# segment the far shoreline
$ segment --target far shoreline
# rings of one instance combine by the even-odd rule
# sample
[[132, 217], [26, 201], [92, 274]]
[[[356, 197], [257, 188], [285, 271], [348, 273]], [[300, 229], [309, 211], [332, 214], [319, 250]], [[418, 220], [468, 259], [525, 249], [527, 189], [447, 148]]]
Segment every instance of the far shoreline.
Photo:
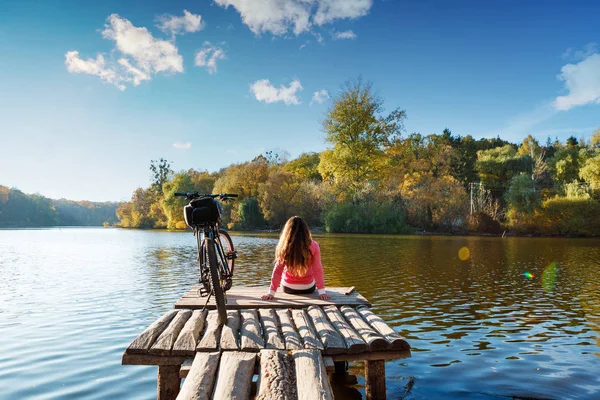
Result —
[[[380, 236], [433, 236], [456, 237], [490, 237], [503, 238], [507, 237], [530, 238], [541, 238], [588, 239], [600, 239], [600, 234], [595, 236], [575, 235], [544, 235], [524, 234], [508, 231], [501, 233], [488, 233], [472, 231], [441, 232], [435, 231], [416, 231], [413, 233], [405, 233], [401, 234], [391, 233], [346, 232], [326, 232], [324, 228], [320, 227], [312, 228], [313, 233], [319, 235], [323, 234], [328, 235], [357, 235]], [[114, 226], [90, 225], [82, 226], [84, 225], [56, 225], [54, 226], [10, 226], [0, 227], [0, 230], [32, 230], [55, 229], [75, 229], [79, 228], [110, 229], [119, 229], [135, 231], [151, 231], [181, 233], [192, 232], [188, 229], [183, 230], [179, 229], [153, 228], [134, 228]], [[228, 232], [232, 232], [245, 234], [258, 233], [258, 234], [279, 233], [279, 229], [227, 230]]]

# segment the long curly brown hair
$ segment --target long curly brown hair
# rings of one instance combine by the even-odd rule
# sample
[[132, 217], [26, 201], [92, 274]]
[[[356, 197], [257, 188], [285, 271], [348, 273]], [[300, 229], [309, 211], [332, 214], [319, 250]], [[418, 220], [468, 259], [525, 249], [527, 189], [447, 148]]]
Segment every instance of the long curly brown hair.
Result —
[[310, 250], [310, 246], [312, 241], [312, 237], [309, 229], [303, 218], [297, 216], [293, 216], [287, 221], [282, 230], [276, 250], [275, 255], [275, 263], [279, 263], [285, 265], [289, 274], [297, 277], [305, 276], [312, 260], [312, 254]]

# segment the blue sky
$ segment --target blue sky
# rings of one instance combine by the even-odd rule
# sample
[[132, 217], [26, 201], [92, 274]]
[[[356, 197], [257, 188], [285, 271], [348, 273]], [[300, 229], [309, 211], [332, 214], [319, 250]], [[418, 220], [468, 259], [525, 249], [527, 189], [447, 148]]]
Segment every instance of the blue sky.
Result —
[[166, 157], [175, 170], [192, 168], [213, 171], [232, 163], [246, 161], [267, 150], [286, 150], [292, 158], [306, 151], [322, 151], [325, 147], [319, 122], [343, 83], [360, 75], [373, 83], [389, 110], [400, 107], [407, 111], [407, 132], [439, 133], [447, 126], [454, 134], [481, 137], [498, 136], [519, 143], [529, 132], [544, 142], [547, 137], [589, 137], [600, 125], [600, 32], [597, 21], [600, 1], [463, 1], [325, 0], [105, 1], [101, 2], [0, 0], [0, 184], [56, 198], [100, 200], [127, 200], [135, 188], [150, 184], [149, 160]]

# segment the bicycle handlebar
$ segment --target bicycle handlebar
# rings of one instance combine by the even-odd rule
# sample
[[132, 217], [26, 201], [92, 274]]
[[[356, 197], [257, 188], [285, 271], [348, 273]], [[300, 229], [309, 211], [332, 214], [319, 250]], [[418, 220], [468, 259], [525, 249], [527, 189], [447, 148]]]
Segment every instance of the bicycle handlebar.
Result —
[[230, 198], [234, 198], [240, 196], [237, 194], [226, 193], [216, 194], [201, 194], [197, 192], [185, 193], [181, 192], [178, 192], [174, 193], [175, 198], [176, 197], [185, 197], [188, 199], [193, 199], [203, 197], [217, 198], [217, 197], [222, 200], [226, 200]]

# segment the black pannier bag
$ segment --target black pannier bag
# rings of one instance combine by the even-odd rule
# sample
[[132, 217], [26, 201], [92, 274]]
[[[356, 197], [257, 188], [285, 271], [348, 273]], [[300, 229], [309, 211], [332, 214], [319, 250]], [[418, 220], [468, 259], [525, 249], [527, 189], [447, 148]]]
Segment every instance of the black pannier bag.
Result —
[[221, 216], [220, 208], [217, 201], [209, 197], [200, 198], [192, 200], [184, 209], [184, 216], [186, 224], [193, 229], [194, 226], [212, 223], [216, 223], [220, 220]]

